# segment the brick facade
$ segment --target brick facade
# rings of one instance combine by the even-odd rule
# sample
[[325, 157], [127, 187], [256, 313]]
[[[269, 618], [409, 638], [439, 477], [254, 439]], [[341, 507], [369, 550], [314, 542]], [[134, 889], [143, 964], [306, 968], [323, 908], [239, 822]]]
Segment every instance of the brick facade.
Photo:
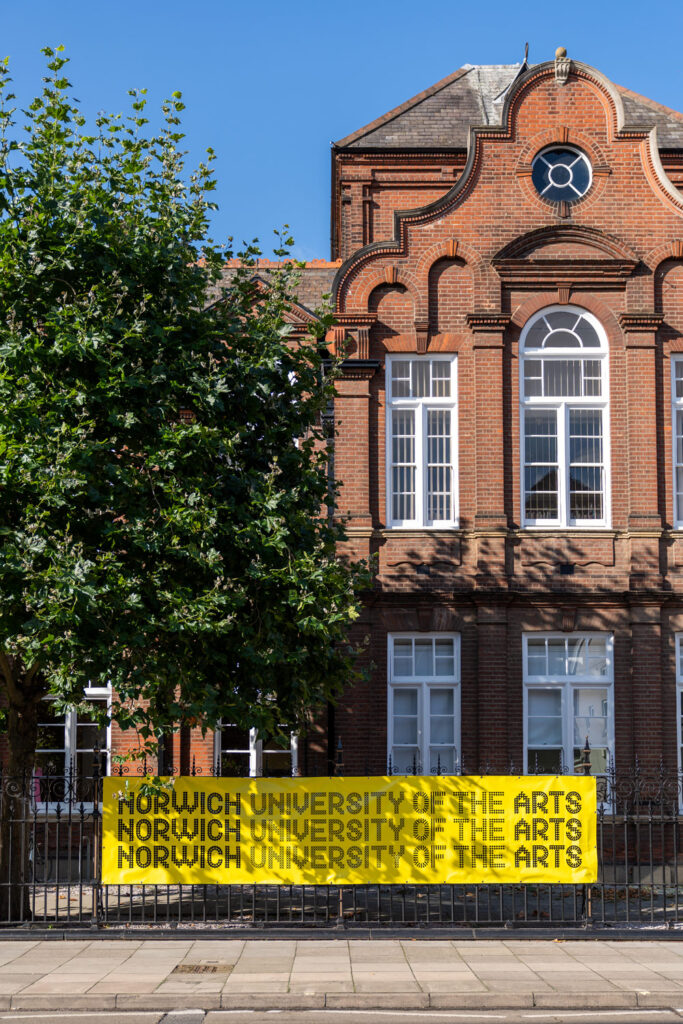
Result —
[[[330, 344], [346, 346], [345, 373], [336, 403], [335, 471], [342, 483], [340, 511], [347, 517], [350, 552], [378, 560], [375, 586], [356, 637], [368, 637], [368, 681], [347, 693], [335, 713], [330, 748], [342, 742], [347, 773], [385, 772], [387, 757], [387, 634], [458, 633], [461, 641], [461, 757], [466, 768], [523, 766], [523, 634], [599, 632], [614, 637], [614, 753], [617, 765], [678, 765], [675, 634], [683, 630], [683, 533], [675, 529], [670, 358], [683, 349], [683, 116], [619, 89], [594, 69], [574, 61], [563, 84], [553, 61], [511, 72], [496, 123], [472, 121], [469, 150], [462, 147], [462, 112], [454, 98], [453, 148], [433, 146], [425, 105], [441, 95], [441, 118], [462, 72], [333, 147], [333, 256], [345, 260], [335, 275], [334, 294], [340, 325]], [[611, 512], [607, 527], [523, 528], [520, 435], [520, 333], [532, 315], [550, 305], [592, 312], [604, 329], [608, 345], [610, 452], [608, 471]], [[386, 359], [393, 355], [456, 354], [459, 520], [456, 529], [388, 529], [386, 474]], [[531, 179], [531, 164], [539, 150], [552, 145], [571, 145], [588, 156], [594, 174], [587, 195], [574, 202], [550, 202], [539, 195]], [[310, 745], [308, 771], [327, 771], [325, 741]]]

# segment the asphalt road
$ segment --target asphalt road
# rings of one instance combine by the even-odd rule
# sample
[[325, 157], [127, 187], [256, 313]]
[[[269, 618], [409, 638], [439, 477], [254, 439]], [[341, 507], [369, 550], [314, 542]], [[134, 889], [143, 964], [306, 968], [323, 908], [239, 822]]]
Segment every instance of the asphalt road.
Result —
[[172, 1012], [128, 1012], [112, 1011], [90, 1012], [30, 1012], [10, 1011], [0, 1012], [0, 1024], [108, 1024], [415, 1024], [420, 1021], [424, 1024], [500, 1024], [679, 1024], [683, 1019], [683, 1005], [679, 1010], [567, 1011], [547, 1011], [505, 1010], [478, 1012], [462, 1011], [414, 1010], [401, 1011], [387, 1010], [315, 1010], [299, 1011], [219, 1010], [215, 1011], [183, 1010]]

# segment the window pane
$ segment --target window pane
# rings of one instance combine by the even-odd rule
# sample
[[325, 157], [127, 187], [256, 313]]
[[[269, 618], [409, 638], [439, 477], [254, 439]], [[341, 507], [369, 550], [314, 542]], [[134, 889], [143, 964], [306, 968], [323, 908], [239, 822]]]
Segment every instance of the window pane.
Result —
[[553, 746], [562, 745], [562, 718], [529, 717], [528, 726], [528, 743], [532, 746]]
[[454, 676], [454, 651], [453, 640], [435, 640], [435, 674], [439, 676]]
[[435, 360], [431, 362], [432, 374], [432, 395], [438, 397], [449, 397], [451, 393], [451, 364], [449, 361]]
[[582, 675], [586, 673], [586, 658], [587, 642], [585, 638], [568, 639], [568, 662], [567, 667], [569, 675]]
[[588, 665], [587, 670], [589, 675], [602, 677], [606, 676], [608, 671], [607, 652], [607, 642], [605, 638], [591, 638], [588, 642]]
[[576, 396], [581, 394], [582, 364], [579, 360], [549, 360], [544, 360], [544, 395], [553, 397]]
[[418, 735], [417, 718], [394, 717], [394, 739], [396, 743], [403, 744], [417, 744]]
[[[39, 750], [36, 752], [34, 773], [38, 777], [49, 775], [64, 775], [67, 770], [66, 763], [66, 754], [62, 751], [51, 751]], [[41, 795], [40, 800], [53, 799], [57, 799], [57, 797], [51, 797], [47, 795]], [[64, 799], [63, 794], [58, 799]]]
[[683, 521], [683, 467], [677, 467], [676, 472], [676, 515], [678, 523]]
[[530, 690], [528, 694], [528, 709], [530, 715], [561, 716], [561, 691], [558, 689], [545, 689], [541, 690]]
[[222, 751], [249, 751], [250, 745], [248, 729], [243, 729], [231, 724], [222, 724], [220, 734]]
[[528, 751], [527, 770], [529, 774], [560, 774], [562, 771], [562, 751], [559, 749], [554, 750], [550, 749], [534, 749], [530, 748]]
[[432, 688], [430, 692], [430, 712], [432, 716], [452, 716], [454, 713], [454, 693], [452, 689], [434, 689]]
[[570, 465], [569, 469], [570, 515], [571, 519], [599, 519], [603, 518], [602, 415], [600, 410], [571, 409], [569, 415], [569, 425]]
[[426, 360], [413, 360], [411, 363], [412, 377], [412, 393], [413, 397], [428, 397], [430, 394], [430, 363]]
[[262, 755], [262, 774], [266, 777], [290, 777], [292, 774], [292, 768], [291, 751], [283, 749], [277, 750], [264, 751]]
[[548, 332], [549, 328], [544, 318], [540, 318], [529, 330], [526, 336], [525, 344], [525, 348], [541, 348], [545, 337]]
[[[86, 750], [91, 751], [95, 747], [102, 749], [106, 748], [107, 738], [107, 725], [97, 725], [94, 711], [90, 713], [79, 710], [76, 725], [76, 749], [80, 751]], [[88, 698], [95, 709], [106, 712], [108, 703], [107, 698]]]
[[[600, 749], [596, 748], [590, 750], [589, 758], [590, 766], [589, 775], [605, 774], [607, 770], [607, 756], [608, 752], [606, 748]], [[582, 748], [574, 748], [574, 772], [581, 775], [585, 774], [584, 761], [585, 756]], [[598, 789], [598, 801], [600, 802], [600, 792]]]
[[101, 727], [94, 724], [82, 724], [78, 723], [76, 733], [76, 749], [80, 751], [85, 750], [91, 751], [95, 747], [102, 749], [106, 747], [107, 730], [105, 725]]
[[545, 639], [529, 639], [527, 645], [527, 674], [531, 676], [545, 676], [547, 673], [546, 650], [546, 643]]
[[554, 330], [546, 339], [544, 343], [544, 348], [548, 349], [553, 348], [576, 348], [580, 347], [580, 343], [575, 334], [565, 330]]
[[454, 721], [452, 717], [448, 718], [444, 717], [433, 717], [430, 724], [431, 734], [430, 736], [432, 744], [452, 744], [454, 741]]
[[555, 411], [526, 411], [525, 418], [525, 512], [527, 518], [536, 519], [557, 519], [558, 509], [557, 452], [557, 420]]
[[413, 673], [412, 658], [412, 640], [394, 640], [394, 674], [398, 676], [411, 676]]
[[552, 330], [566, 329], [571, 331], [575, 330], [581, 319], [581, 315], [574, 312], [564, 311], [556, 311], [545, 314], [545, 318]]
[[525, 359], [524, 364], [524, 392], [526, 397], [539, 396], [543, 394], [542, 365], [541, 360], [533, 359]]
[[431, 640], [415, 640], [415, 673], [419, 676], [432, 676], [434, 673], [433, 656], [433, 645]]
[[584, 395], [589, 396], [600, 396], [602, 392], [601, 383], [602, 383], [601, 374], [601, 363], [596, 360], [584, 360], [583, 364], [584, 380]]
[[410, 397], [410, 361], [404, 360], [392, 362], [392, 383], [391, 388], [393, 397]]
[[548, 671], [550, 675], [558, 675], [563, 676], [567, 674], [566, 665], [566, 644], [564, 639], [559, 639], [553, 638], [548, 640]]
[[[677, 522], [683, 521], [683, 411], [676, 411], [675, 424], [676, 422], [676, 447], [675, 451], [676, 465], [675, 477], [676, 507], [675, 513]], [[683, 376], [679, 379], [677, 375], [676, 388], [677, 386], [677, 396], [679, 387], [683, 388]], [[683, 375], [683, 362], [676, 363], [676, 372], [678, 376], [679, 369]]]
[[546, 463], [557, 463], [557, 420], [555, 411], [534, 411], [526, 411], [525, 418], [525, 460], [527, 464]]
[[677, 398], [683, 398], [683, 361], [678, 360], [674, 363], [675, 385], [675, 394]]
[[231, 777], [248, 777], [250, 770], [250, 758], [249, 753], [240, 752], [222, 751], [220, 762], [220, 772], [222, 776]]
[[442, 775], [455, 774], [456, 770], [456, 754], [455, 747], [440, 746], [438, 747], [430, 748], [429, 769], [430, 774], [440, 774]]
[[535, 748], [539, 747], [562, 745], [562, 695], [560, 690], [529, 690], [528, 695], [528, 745]]
[[393, 462], [392, 475], [392, 517], [396, 520], [411, 520], [415, 518], [415, 457], [414, 412], [410, 410], [395, 410], [392, 415], [392, 458]]
[[65, 731], [66, 723], [65, 714], [57, 712], [55, 702], [51, 700], [42, 700], [38, 708], [38, 719], [37, 750], [49, 750], [64, 751], [66, 746], [66, 738]]
[[392, 774], [399, 774], [412, 775], [420, 773], [422, 769], [420, 758], [419, 748], [415, 746], [411, 747], [398, 747], [394, 746], [392, 749]]
[[581, 316], [575, 330], [578, 334], [584, 347], [600, 347], [600, 340], [597, 332], [585, 317]]
[[427, 414], [427, 480], [428, 518], [433, 521], [449, 520], [451, 515], [451, 415], [449, 410], [429, 410]]
[[607, 723], [608, 707], [607, 691], [603, 689], [593, 689], [583, 688], [574, 691], [574, 745], [583, 747], [587, 736], [590, 747], [606, 747], [608, 740], [608, 727]]
[[397, 689], [393, 690], [394, 700], [394, 714], [398, 715], [417, 716], [417, 689]]

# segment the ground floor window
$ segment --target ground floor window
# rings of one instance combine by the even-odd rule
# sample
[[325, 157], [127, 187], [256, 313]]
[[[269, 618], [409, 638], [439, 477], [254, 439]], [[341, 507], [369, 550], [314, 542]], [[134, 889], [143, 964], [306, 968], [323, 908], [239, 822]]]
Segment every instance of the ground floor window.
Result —
[[[36, 757], [36, 773], [38, 777], [72, 774], [84, 778], [93, 776], [95, 752], [97, 748], [108, 760], [110, 731], [107, 725], [99, 724], [95, 713], [84, 707], [60, 712], [53, 699], [47, 698], [40, 702]], [[106, 688], [90, 688], [85, 691], [85, 699], [91, 707], [106, 712], [110, 699], [110, 690]], [[106, 774], [108, 768], [107, 759], [100, 764], [100, 771]]]
[[458, 635], [437, 634], [412, 636], [389, 635], [388, 730], [389, 771], [395, 774], [455, 774], [460, 770], [460, 648]]
[[530, 773], [553, 774], [563, 772], [583, 773], [584, 749], [590, 748], [590, 775], [605, 775], [614, 750], [613, 637], [607, 634], [575, 634], [528, 634], [524, 636], [524, 732], [525, 770]]
[[88, 688], [84, 693], [85, 702], [83, 706], [59, 712], [55, 700], [48, 697], [40, 702], [38, 709], [38, 727], [35, 763], [35, 799], [38, 804], [52, 804], [64, 801], [91, 803], [93, 799], [92, 779], [94, 774], [96, 751], [99, 751], [99, 774], [109, 774], [110, 726], [98, 720], [97, 710], [107, 713], [111, 697], [110, 688]]
[[298, 774], [298, 747], [297, 736], [292, 732], [288, 748], [279, 747], [270, 737], [260, 737], [256, 728], [244, 729], [234, 724], [224, 723], [216, 730], [216, 773], [222, 776], [245, 777], [290, 777]]
[[679, 770], [683, 772], [683, 633], [676, 634], [676, 672], [677, 694], [677, 712], [676, 716], [677, 726], [677, 739], [679, 763]]

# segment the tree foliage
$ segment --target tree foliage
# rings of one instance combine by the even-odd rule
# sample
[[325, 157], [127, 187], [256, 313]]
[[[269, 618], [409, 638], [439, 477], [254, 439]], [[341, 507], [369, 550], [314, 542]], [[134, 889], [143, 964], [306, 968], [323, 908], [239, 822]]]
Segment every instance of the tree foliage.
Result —
[[12, 104], [7, 63], [1, 68], [0, 101], [0, 683], [9, 707], [10, 770], [31, 769], [35, 744], [36, 705], [48, 692], [65, 705], [81, 704], [85, 685], [113, 685], [112, 717], [148, 740], [181, 722], [213, 726], [221, 717], [273, 733], [280, 723], [299, 723], [312, 707], [333, 696], [350, 677], [353, 659], [346, 640], [349, 625], [358, 614], [357, 590], [366, 580], [362, 566], [345, 564], [335, 553], [341, 530], [326, 513], [329, 490], [327, 452], [317, 425], [333, 391], [317, 338], [294, 342], [285, 318], [296, 283], [296, 268], [288, 263], [264, 285], [253, 278], [254, 247], [247, 249], [227, 291], [221, 292], [221, 270], [230, 253], [206, 241], [214, 179], [211, 156], [185, 182], [178, 92], [163, 106], [164, 128], [148, 135], [144, 93], [133, 93], [130, 117], [100, 116], [91, 134], [73, 99], [62, 52], [46, 50], [48, 71], [42, 92], [24, 113], [22, 131]]

